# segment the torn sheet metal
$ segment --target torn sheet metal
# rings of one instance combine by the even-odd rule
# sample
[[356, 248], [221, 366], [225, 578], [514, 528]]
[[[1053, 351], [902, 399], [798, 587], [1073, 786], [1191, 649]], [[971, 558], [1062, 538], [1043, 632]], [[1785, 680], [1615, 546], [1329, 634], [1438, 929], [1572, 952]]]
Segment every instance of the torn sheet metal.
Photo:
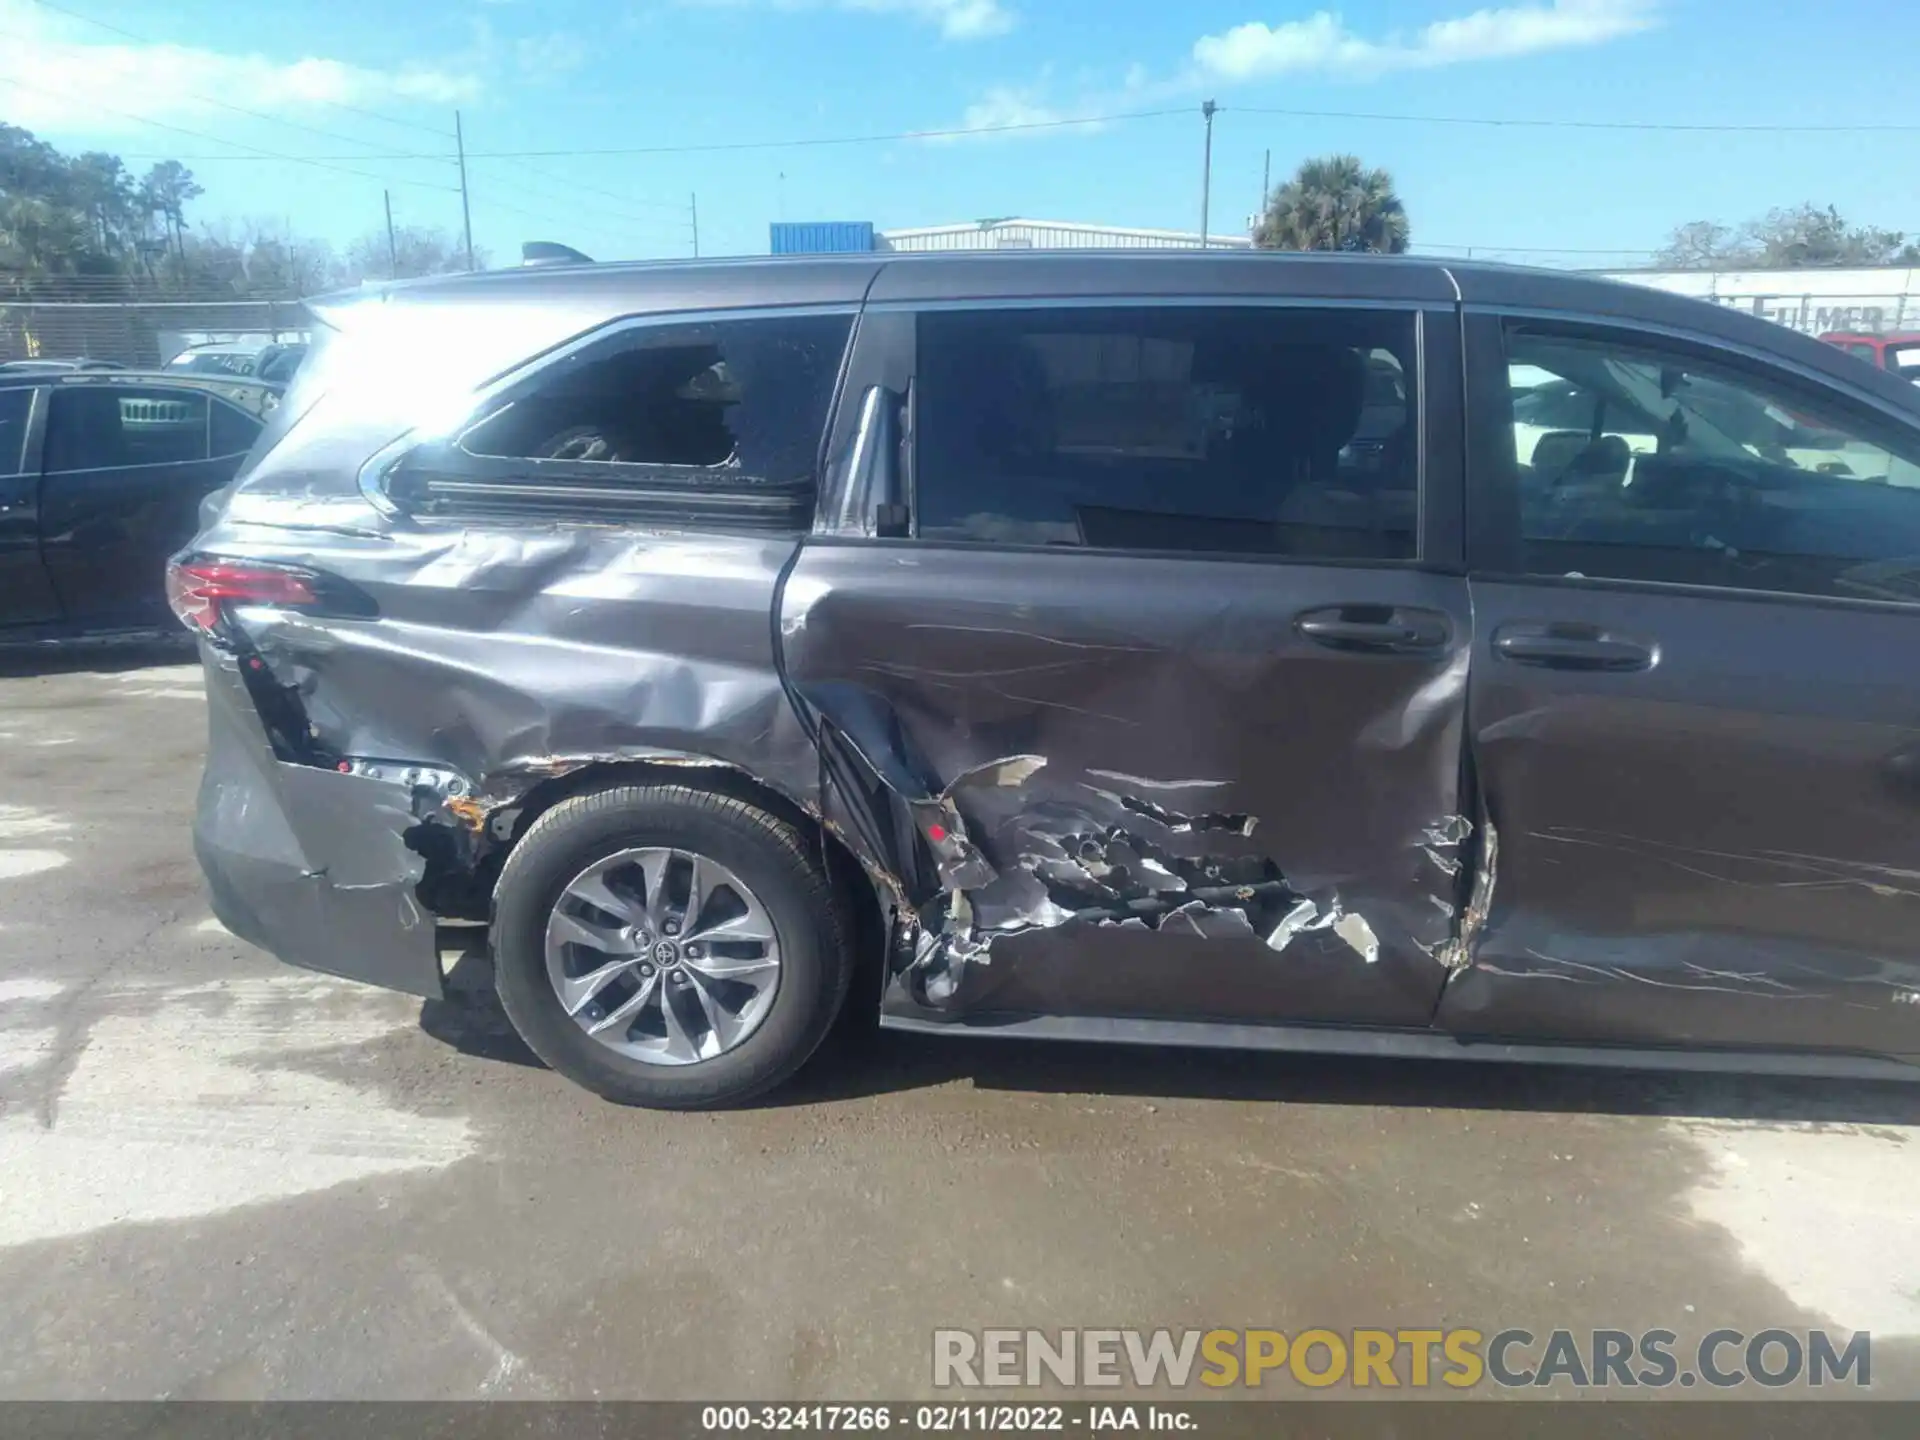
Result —
[[1499, 831], [1491, 819], [1485, 819], [1480, 827], [1468, 902], [1455, 934], [1434, 952], [1451, 977], [1457, 977], [1472, 960], [1492, 907], [1498, 876]]
[[[1234, 1019], [1357, 1018], [1370, 1023], [1427, 1024], [1446, 974], [1431, 952], [1453, 936], [1462, 878], [1424, 853], [1456, 859], [1465, 672], [1454, 647], [1431, 656], [1344, 655], [1301, 638], [1292, 618], [1324, 600], [1318, 581], [1284, 567], [1209, 563], [1202, 586], [1191, 563], [1085, 553], [1045, 557], [932, 547], [886, 552], [808, 545], [794, 564], [779, 625], [789, 683], [912, 817], [907, 833], [931, 859], [914, 900], [921, 930], [901, 953], [889, 1010], [977, 1014], [992, 1010]], [[1470, 635], [1463, 585], [1449, 578], [1394, 572], [1367, 576], [1403, 605], [1448, 612], [1449, 635]], [[914, 877], [912, 856], [898, 856], [899, 874]]]
[[[1251, 837], [1257, 818], [1229, 812], [1183, 812], [1099, 786], [1083, 783], [1080, 804], [1045, 801], [1020, 803], [993, 829], [993, 850], [1014, 856], [1009, 866], [976, 885], [957, 885], [922, 911], [914, 952], [914, 984], [931, 1003], [944, 1004], [958, 992], [963, 967], [991, 963], [995, 943], [1061, 926], [1181, 938], [1257, 942], [1282, 953], [1300, 936], [1323, 932], [1334, 936], [1369, 966], [1380, 960], [1380, 942], [1364, 915], [1346, 909], [1336, 895], [1323, 904], [1296, 892], [1270, 857], [1204, 848], [1205, 836]], [[1032, 757], [1013, 757], [976, 768], [969, 776], [992, 775], [1016, 790], [1043, 767]]]

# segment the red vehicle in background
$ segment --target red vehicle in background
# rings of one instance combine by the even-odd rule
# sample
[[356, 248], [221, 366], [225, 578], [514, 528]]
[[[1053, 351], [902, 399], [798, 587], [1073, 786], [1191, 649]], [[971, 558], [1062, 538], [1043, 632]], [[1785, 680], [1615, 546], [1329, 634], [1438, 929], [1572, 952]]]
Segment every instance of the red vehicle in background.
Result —
[[1822, 341], [1842, 349], [1876, 367], [1888, 370], [1920, 385], [1920, 332], [1902, 332], [1885, 334], [1856, 332], [1830, 332], [1817, 337]]

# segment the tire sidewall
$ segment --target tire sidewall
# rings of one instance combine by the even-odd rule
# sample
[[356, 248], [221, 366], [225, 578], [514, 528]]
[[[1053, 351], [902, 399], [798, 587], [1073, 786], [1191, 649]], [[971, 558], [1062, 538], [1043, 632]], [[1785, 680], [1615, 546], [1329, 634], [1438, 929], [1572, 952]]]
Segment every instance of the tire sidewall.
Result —
[[[492, 931], [496, 985], [509, 1016], [530, 1047], [553, 1068], [609, 1099], [650, 1105], [699, 1106], [748, 1098], [796, 1070], [824, 1037], [844, 986], [836, 983], [838, 935], [795, 837], [744, 806], [699, 794], [634, 792], [630, 803], [592, 805], [623, 798], [613, 792], [558, 806], [516, 848], [496, 890]], [[592, 864], [622, 850], [658, 847], [698, 854], [730, 869], [756, 895], [772, 922], [782, 958], [775, 995], [759, 1027], [725, 1054], [684, 1066], [656, 1065], [621, 1055], [591, 1038], [566, 1014], [546, 972], [545, 937], [552, 910], [569, 883]]]

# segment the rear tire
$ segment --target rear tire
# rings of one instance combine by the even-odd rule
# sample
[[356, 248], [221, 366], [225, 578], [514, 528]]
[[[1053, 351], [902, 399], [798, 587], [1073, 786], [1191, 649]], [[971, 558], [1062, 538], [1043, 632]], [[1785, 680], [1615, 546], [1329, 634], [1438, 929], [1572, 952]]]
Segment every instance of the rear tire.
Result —
[[[658, 1108], [693, 1109], [742, 1103], [786, 1081], [820, 1045], [844, 1002], [853, 968], [851, 928], [830, 884], [792, 826], [735, 797], [682, 786], [629, 786], [564, 799], [538, 818], [507, 858], [494, 893], [491, 933], [497, 989], [507, 1015], [530, 1048], [556, 1072], [614, 1102]], [[713, 997], [742, 995], [749, 980], [708, 982], [708, 970], [728, 968], [713, 952], [757, 953], [754, 945], [707, 944], [703, 964], [673, 955], [657, 966], [647, 962], [661, 936], [696, 937], [698, 900], [685, 900], [678, 920], [649, 919], [675, 882], [652, 877], [695, 873], [724, 877], [705, 913], [730, 905], [757, 930], [770, 921], [772, 941], [756, 948], [775, 957], [772, 995], [743, 1002], [745, 1019], [714, 1014]], [[565, 917], [581, 915], [590, 920], [595, 948], [562, 944], [555, 959], [553, 934], [566, 934]], [[632, 915], [578, 902], [579, 886], [632, 904]], [[602, 970], [620, 972], [589, 1002], [579, 998]], [[610, 960], [597, 946], [604, 932], [624, 936]], [[589, 1035], [597, 1016], [613, 1028]], [[561, 986], [581, 1009], [570, 1015]], [[615, 918], [632, 918], [635, 924], [616, 931]], [[630, 968], [620, 956], [638, 943]]]

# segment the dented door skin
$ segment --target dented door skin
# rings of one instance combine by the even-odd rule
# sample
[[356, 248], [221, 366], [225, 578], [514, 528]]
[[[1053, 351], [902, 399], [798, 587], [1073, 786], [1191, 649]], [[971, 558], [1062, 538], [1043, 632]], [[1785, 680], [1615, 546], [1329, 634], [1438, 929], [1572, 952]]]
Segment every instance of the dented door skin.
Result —
[[[887, 996], [889, 1009], [1245, 1020], [1304, 1019], [1426, 1025], [1445, 973], [1432, 954], [1450, 937], [1462, 831], [1456, 815], [1468, 619], [1459, 580], [1419, 573], [1082, 555], [1040, 556], [881, 542], [809, 541], [786, 587], [782, 620], [787, 674], [802, 697], [832, 722], [827, 741], [866, 752], [933, 841], [942, 884], [923, 896], [928, 928], [918, 963]], [[1376, 604], [1446, 611], [1456, 637], [1444, 654], [1415, 659], [1324, 650], [1295, 633], [1295, 614], [1359, 595]]]
[[[780, 626], [784, 674], [836, 772], [857, 773], [900, 823], [847, 816], [850, 831], [906, 837], [889, 866], [902, 882], [908, 928], [882, 1003], [889, 1017], [980, 1022], [1038, 1016], [1428, 1026], [1440, 992], [1466, 874], [1459, 787], [1470, 620], [1463, 579], [1402, 565], [1331, 564], [815, 535], [804, 546], [783, 590]], [[1345, 609], [1355, 614], [1432, 617], [1431, 647], [1398, 654], [1330, 644], [1301, 622]], [[862, 787], [843, 783], [827, 796], [830, 816]]]
[[[1485, 872], [1471, 957], [1449, 983], [1437, 1019], [1450, 1031], [1477, 1038], [1920, 1054], [1920, 681], [1912, 661], [1920, 642], [1920, 608], [1692, 588], [1475, 575], [1472, 585], [1477, 624], [1470, 704], [1474, 768], [1497, 848]], [[1571, 635], [1602, 633], [1647, 649], [1653, 663], [1630, 669], [1581, 669], [1517, 663], [1494, 648], [1503, 634], [1554, 626]], [[1507, 379], [1497, 320], [1472, 321], [1474, 396]], [[1474, 497], [1501, 504], [1498, 477], [1485, 457], [1474, 463]], [[1475, 563], [1492, 570], [1508, 549], [1494, 536]]]

